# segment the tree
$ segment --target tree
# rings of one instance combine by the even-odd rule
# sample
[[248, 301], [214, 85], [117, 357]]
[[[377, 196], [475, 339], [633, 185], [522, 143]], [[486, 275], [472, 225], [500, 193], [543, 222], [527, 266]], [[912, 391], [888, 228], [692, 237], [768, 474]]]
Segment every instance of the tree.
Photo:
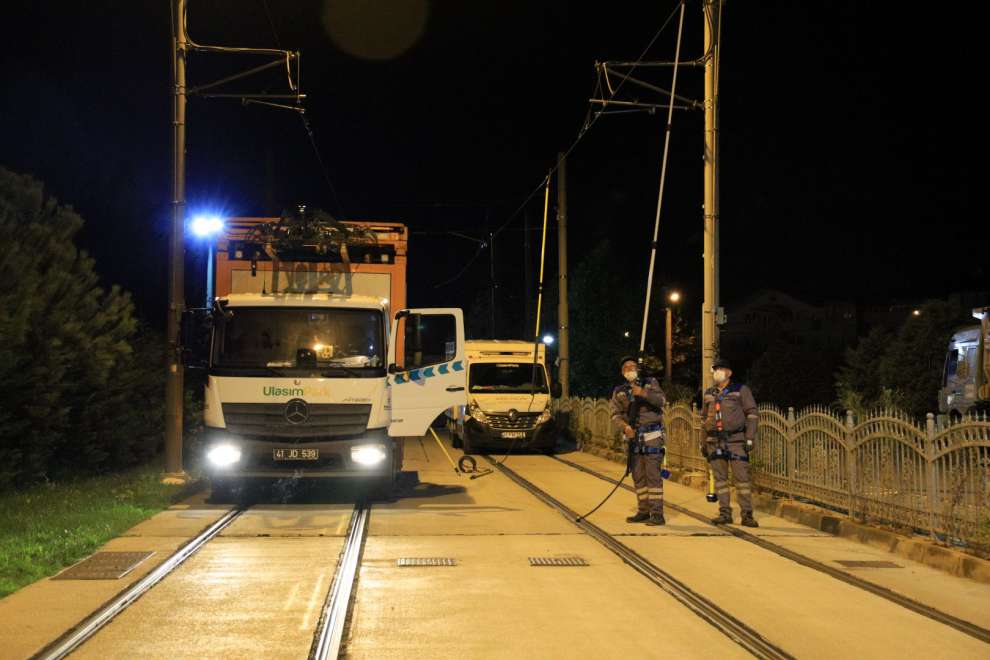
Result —
[[929, 301], [919, 309], [919, 314], [908, 317], [898, 330], [891, 334], [876, 330], [863, 339], [856, 348], [847, 351], [844, 362], [836, 376], [836, 388], [842, 407], [862, 411], [885, 406], [893, 406], [919, 417], [935, 410], [946, 348], [953, 332], [957, 326], [970, 320], [959, 306], [943, 301]]
[[131, 344], [137, 325], [129, 295], [114, 286], [108, 292], [99, 286], [92, 259], [76, 249], [72, 241], [84, 223], [80, 216], [47, 194], [39, 181], [0, 168], [0, 231], [6, 243], [0, 259], [0, 487], [4, 488], [72, 472], [101, 470], [132, 461], [142, 443], [158, 444], [150, 435], [149, 420], [138, 426], [124, 424], [133, 417], [131, 407], [144, 405], [136, 398], [150, 370], [159, 371], [159, 361], [147, 362], [145, 355], [134, 356]]
[[839, 356], [814, 343], [795, 343], [779, 340], [770, 345], [764, 353], [754, 362], [749, 371], [749, 382], [757, 399], [785, 407], [792, 406], [799, 409], [814, 404], [825, 404], [835, 400], [833, 374]]

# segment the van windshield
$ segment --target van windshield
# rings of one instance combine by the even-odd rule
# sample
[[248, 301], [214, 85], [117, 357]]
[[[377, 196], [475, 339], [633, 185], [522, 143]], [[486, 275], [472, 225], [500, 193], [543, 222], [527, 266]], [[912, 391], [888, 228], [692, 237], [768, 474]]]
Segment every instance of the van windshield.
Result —
[[535, 391], [533, 385], [533, 363], [483, 363], [470, 365], [469, 375], [470, 393], [526, 393], [548, 393], [547, 380], [543, 365], [537, 365]]

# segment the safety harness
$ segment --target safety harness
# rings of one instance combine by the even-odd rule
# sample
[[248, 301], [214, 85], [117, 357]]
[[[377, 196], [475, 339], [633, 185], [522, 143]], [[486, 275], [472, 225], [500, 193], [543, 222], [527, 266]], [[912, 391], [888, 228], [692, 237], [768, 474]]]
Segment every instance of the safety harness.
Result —
[[713, 435], [718, 439], [720, 443], [711, 454], [707, 456], [707, 461], [718, 460], [735, 460], [749, 462], [749, 455], [735, 455], [731, 453], [725, 445], [730, 434], [738, 433], [741, 429], [730, 432], [724, 430], [722, 412], [722, 401], [727, 395], [740, 391], [743, 385], [736, 383], [730, 383], [728, 386], [721, 390], [715, 398], [714, 405], [714, 411], [715, 431]]

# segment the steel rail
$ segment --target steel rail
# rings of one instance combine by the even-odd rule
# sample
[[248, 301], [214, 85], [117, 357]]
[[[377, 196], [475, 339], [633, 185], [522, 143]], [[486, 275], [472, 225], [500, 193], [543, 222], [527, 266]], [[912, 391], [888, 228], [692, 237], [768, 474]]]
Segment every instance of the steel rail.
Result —
[[333, 582], [326, 599], [314, 637], [309, 656], [310, 660], [325, 660], [339, 657], [347, 616], [353, 597], [353, 589], [367, 533], [370, 506], [360, 501], [355, 506], [350, 521], [348, 534], [340, 554]]
[[701, 618], [756, 657], [774, 659], [794, 659], [792, 655], [764, 638], [761, 634], [666, 572], [600, 528], [586, 520], [577, 521], [579, 515], [564, 504], [511, 469], [499, 464], [486, 454], [485, 459], [514, 482], [557, 511], [619, 557], [627, 564]]
[[[713, 525], [707, 517], [675, 504], [664, 502], [664, 506], [672, 509], [774, 553], [780, 556], [878, 596], [921, 615], [958, 630], [986, 643], [990, 643], [990, 630], [919, 602], [901, 594], [779, 545], [767, 539], [731, 526]], [[615, 485], [618, 481], [583, 465], [555, 456], [554, 459], [580, 471]], [[622, 484], [627, 491], [636, 492], [628, 484]]]
[[180, 548], [157, 567], [91, 614], [79, 624], [52, 642], [31, 658], [33, 659], [54, 660], [64, 658], [105, 626], [114, 618], [158, 583], [234, 521], [245, 510], [240, 508], [229, 511], [202, 532]]

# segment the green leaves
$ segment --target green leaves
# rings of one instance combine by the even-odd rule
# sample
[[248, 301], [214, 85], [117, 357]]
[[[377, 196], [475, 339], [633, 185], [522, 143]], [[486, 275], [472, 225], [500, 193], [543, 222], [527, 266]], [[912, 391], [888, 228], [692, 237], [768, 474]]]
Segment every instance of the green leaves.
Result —
[[[147, 424], [140, 428], [121, 426], [121, 421], [127, 421], [128, 393], [141, 390], [131, 343], [137, 329], [130, 297], [116, 286], [107, 291], [100, 287], [92, 258], [75, 247], [73, 239], [84, 223], [80, 215], [45, 194], [41, 182], [0, 168], [0, 235], [4, 235], [4, 251], [0, 260], [0, 489], [66, 474], [119, 467], [117, 459], [135, 454], [131, 451], [119, 452], [122, 446], [138, 442], [137, 437], [151, 432]], [[140, 372], [160, 371], [157, 360], [141, 355]]]

